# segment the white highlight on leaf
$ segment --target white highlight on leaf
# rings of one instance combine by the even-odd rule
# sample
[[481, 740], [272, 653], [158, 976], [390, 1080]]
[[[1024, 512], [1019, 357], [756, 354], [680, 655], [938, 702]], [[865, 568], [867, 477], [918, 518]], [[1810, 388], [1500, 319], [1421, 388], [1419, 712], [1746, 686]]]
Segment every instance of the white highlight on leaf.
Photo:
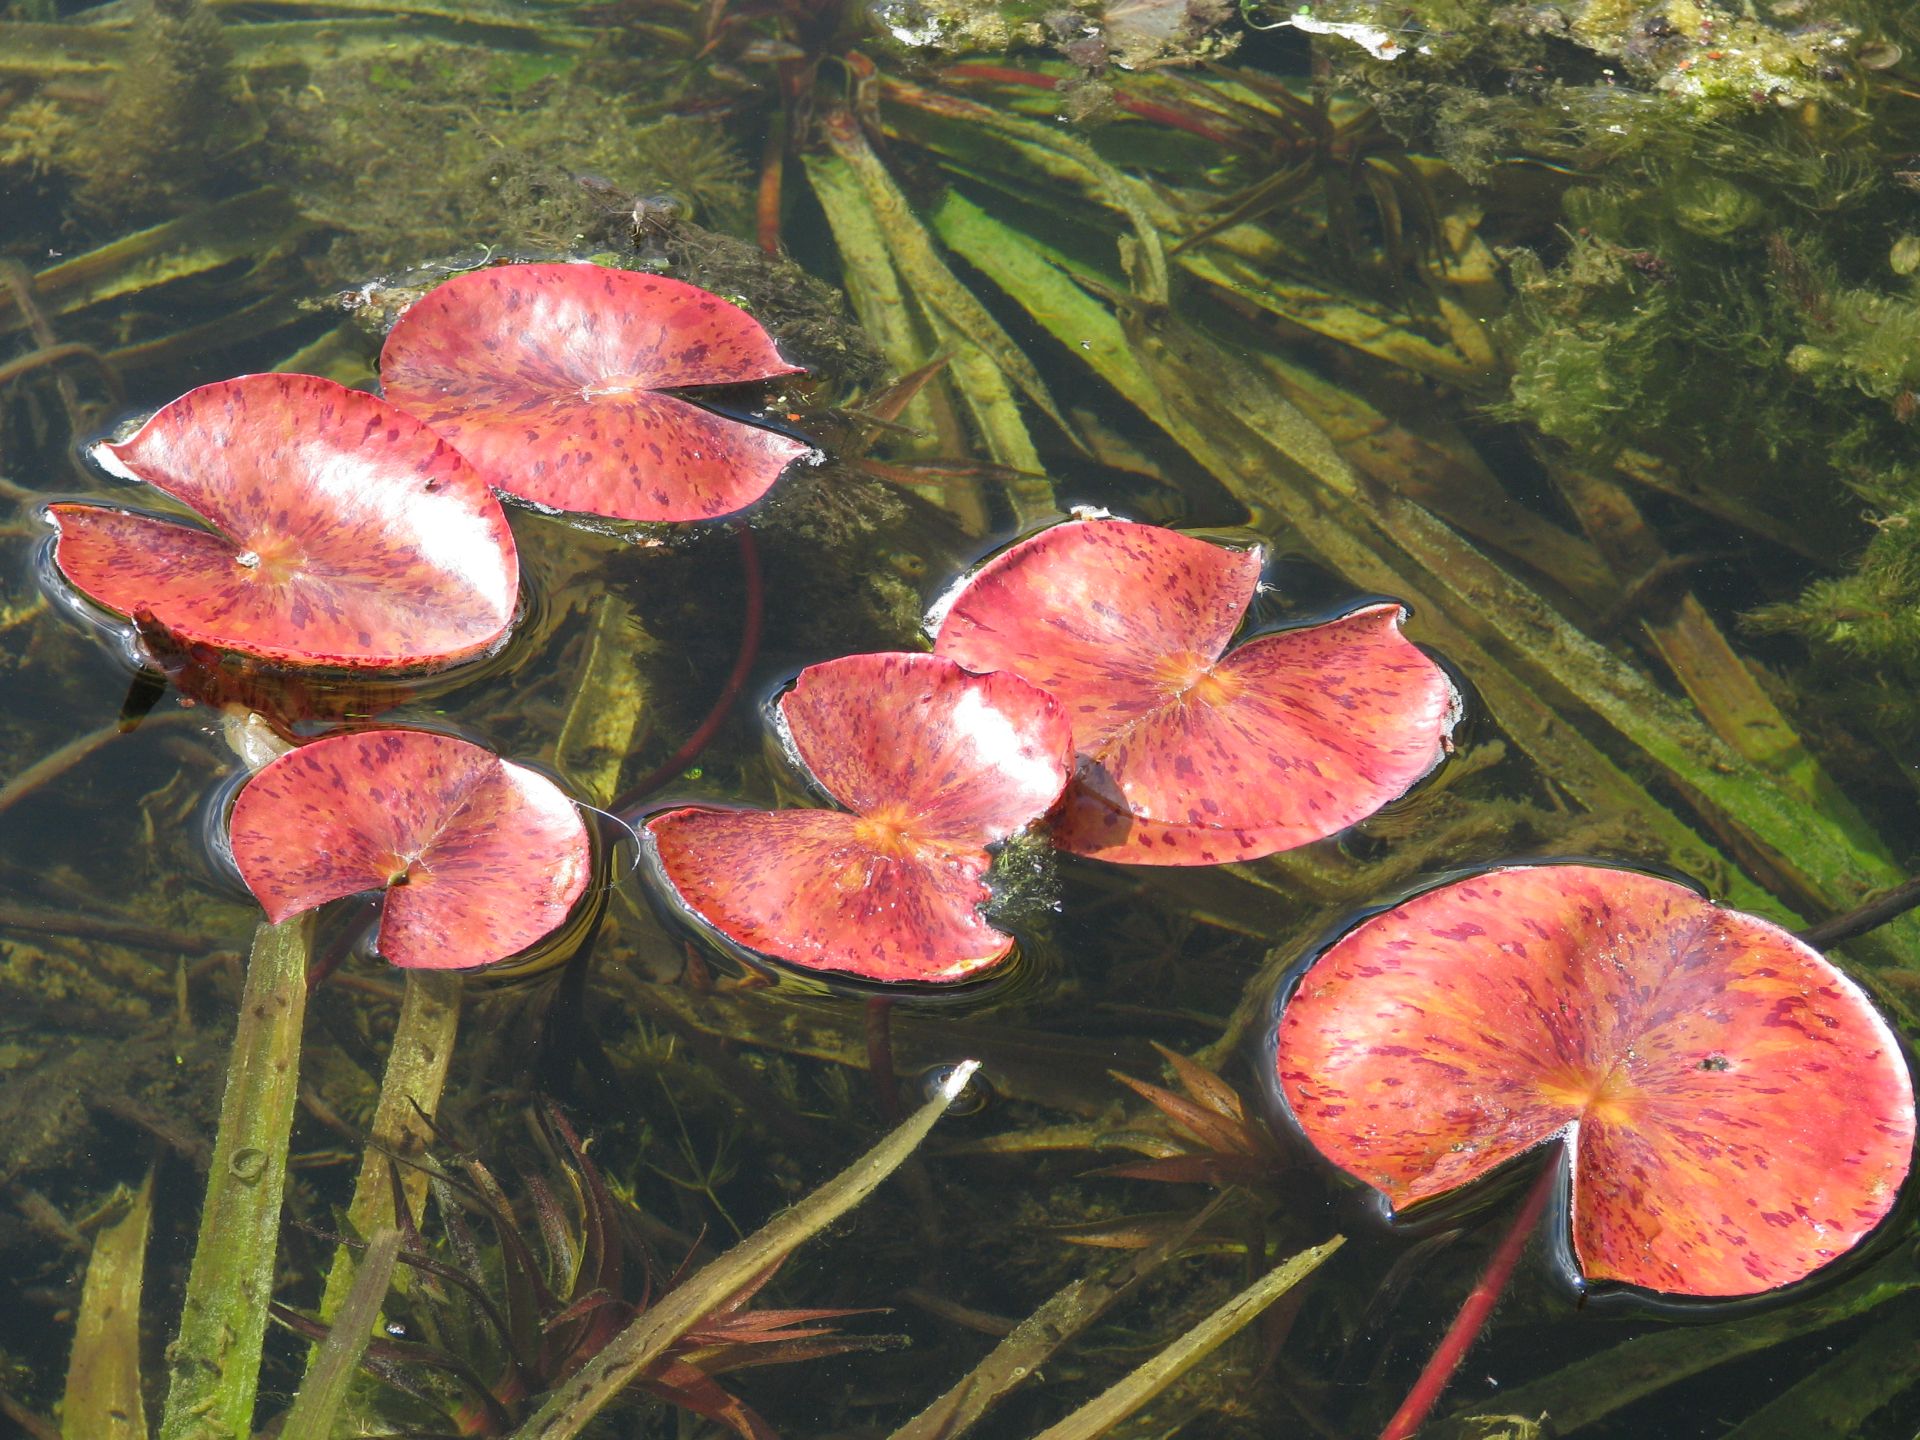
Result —
[[1008, 713], [994, 705], [980, 688], [970, 688], [962, 693], [954, 706], [951, 719], [955, 731], [966, 738], [981, 768], [1006, 775], [1022, 793], [1054, 797], [1061, 787], [1062, 778], [1056, 759], [1029, 741]]

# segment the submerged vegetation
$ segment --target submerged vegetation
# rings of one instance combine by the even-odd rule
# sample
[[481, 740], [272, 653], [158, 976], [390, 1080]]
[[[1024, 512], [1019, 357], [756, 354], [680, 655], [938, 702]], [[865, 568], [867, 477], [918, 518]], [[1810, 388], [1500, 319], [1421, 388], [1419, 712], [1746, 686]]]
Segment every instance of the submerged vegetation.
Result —
[[[1262, 1108], [1275, 987], [1343, 921], [1461, 868], [1543, 853], [1665, 867], [1783, 926], [1851, 911], [1915, 871], [1920, 660], [1920, 21], [1894, 0], [1250, 4], [948, 0], [545, 0], [508, 6], [414, 0], [10, 0], [0, 16], [0, 489], [14, 562], [0, 578], [8, 708], [0, 788], [0, 1184], [0, 1406], [29, 1432], [131, 1440], [163, 1413], [162, 1440], [289, 1419], [280, 1434], [574, 1434], [623, 1393], [637, 1433], [1031, 1437], [1373, 1433], [1495, 1241], [1500, 1196], [1387, 1236]], [[995, 546], [1085, 504], [1273, 556], [1247, 625], [1295, 632], [1391, 596], [1466, 695], [1454, 757], [1416, 792], [1330, 839], [1184, 870], [1119, 869], [1017, 838], [994, 859], [993, 943], [1019, 935], [1009, 974], [947, 995], [834, 989], [707, 943], [644, 886], [612, 821], [578, 914], [553, 946], [469, 977], [371, 965], [370, 905], [264, 927], [216, 845], [238, 779], [278, 743], [246, 666], [101, 628], [34, 574], [48, 500], [136, 503], [72, 459], [109, 425], [227, 375], [283, 369], [369, 389], [392, 322], [433, 284], [496, 262], [573, 259], [670, 276], [738, 303], [807, 375], [753, 392], [700, 392], [710, 435], [752, 430], [798, 464], [742, 519], [513, 517], [524, 603], [504, 650], [376, 693], [323, 674], [276, 693], [315, 714], [479, 738], [617, 813], [811, 813], [754, 703], [831, 656], [924, 648], [924, 611]], [[1441, 1433], [1908, 1437], [1920, 1412], [1920, 1269], [1904, 1244], [1874, 1246], [1828, 1287], [1683, 1333], [1581, 1315], [1547, 1284], [1518, 1284]], [[1832, 951], [1911, 1043], [1920, 1036], [1920, 921], [1900, 915]]]

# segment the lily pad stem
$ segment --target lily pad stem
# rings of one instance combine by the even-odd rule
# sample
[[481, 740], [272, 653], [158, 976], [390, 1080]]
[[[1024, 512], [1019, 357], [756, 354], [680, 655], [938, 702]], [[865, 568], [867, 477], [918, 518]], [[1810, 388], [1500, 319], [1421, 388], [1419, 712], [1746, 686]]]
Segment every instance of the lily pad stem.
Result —
[[764, 579], [757, 546], [746, 521], [736, 521], [733, 527], [738, 541], [745, 593], [741, 640], [732, 668], [708, 715], [675, 753], [643, 777], [612, 805], [613, 812], [624, 816], [631, 808], [682, 770], [705, 749], [737, 701], [759, 652], [764, 616]]
[[1462, 1362], [1479, 1337], [1505, 1289], [1541, 1217], [1557, 1183], [1565, 1153], [1563, 1142], [1556, 1142], [1483, 1273], [1405, 1399], [1380, 1435], [1380, 1440], [1407, 1440], [1425, 1423]]

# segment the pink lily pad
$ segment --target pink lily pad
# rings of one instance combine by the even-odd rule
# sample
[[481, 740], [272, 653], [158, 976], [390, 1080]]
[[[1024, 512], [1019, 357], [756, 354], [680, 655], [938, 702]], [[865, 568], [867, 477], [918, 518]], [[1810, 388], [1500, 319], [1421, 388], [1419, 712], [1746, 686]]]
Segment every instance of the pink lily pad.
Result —
[[314, 376], [263, 374], [202, 386], [160, 409], [129, 441], [93, 447], [97, 463], [123, 477], [147, 482], [195, 511], [209, 527], [92, 504], [64, 503], [48, 507], [59, 531], [54, 560], [67, 579], [97, 604], [125, 616], [144, 613], [181, 641], [289, 664], [390, 670], [444, 664], [485, 650], [503, 635], [513, 615], [518, 585], [518, 558], [504, 513], [479, 476], [448, 444], [413, 418], [379, 399]]
[[338, 898], [374, 889], [386, 889], [377, 949], [392, 963], [406, 968], [465, 969], [490, 964], [526, 949], [560, 926], [586, 887], [590, 866], [589, 835], [573, 803], [547, 778], [461, 739], [417, 731], [377, 730], [327, 737], [287, 752], [252, 776], [234, 802], [229, 824], [231, 851], [246, 883], [274, 923]]
[[1399, 632], [1406, 612], [1392, 604], [1371, 604], [1325, 624], [1265, 634], [1228, 649], [1258, 586], [1262, 557], [1155, 527], [1115, 519], [1062, 523], [1017, 544], [982, 567], [956, 593], [939, 626], [935, 650], [974, 670], [1014, 672], [1059, 698], [1073, 726], [1081, 767], [1054, 820], [1054, 842], [1072, 853], [1131, 863], [1193, 865], [1252, 859], [1332, 835], [1401, 795], [1443, 759], [1459, 710], [1458, 696], [1444, 672]]
[[706, 520], [739, 510], [759, 499], [809, 446], [790, 437], [714, 413], [667, 392], [678, 387], [737, 384], [796, 373], [759, 323], [739, 308], [695, 286], [664, 277], [577, 263], [512, 265], [471, 272], [443, 282], [409, 309], [389, 333], [380, 361], [386, 397], [448, 438], [499, 489], [552, 509], [652, 522]]
[[981, 918], [991, 857], [985, 848], [1032, 824], [1058, 799], [1071, 771], [1071, 736], [1064, 717], [1051, 697], [1011, 675], [974, 675], [931, 654], [855, 655], [807, 668], [777, 707], [784, 735], [823, 790], [847, 809], [762, 811], [689, 807], [656, 816], [645, 827], [658, 868], [680, 905], [714, 931], [749, 950], [811, 969], [878, 981], [949, 982], [974, 976], [1006, 957], [1014, 940]]
[[1276, 1065], [1283, 1096], [1303, 1132], [1326, 1157], [1401, 1208], [1448, 1193], [1558, 1136], [1571, 1137], [1573, 1250], [1584, 1275], [1686, 1296], [1749, 1296], [1804, 1278], [1857, 1244], [1886, 1217], [1910, 1168], [1915, 1132], [1914, 1088], [1893, 1033], [1858, 987], [1823, 957], [1771, 922], [1717, 905], [1673, 881], [1619, 869], [1573, 864], [1501, 868], [1428, 891], [1358, 924], [1309, 966], [1278, 1024]]

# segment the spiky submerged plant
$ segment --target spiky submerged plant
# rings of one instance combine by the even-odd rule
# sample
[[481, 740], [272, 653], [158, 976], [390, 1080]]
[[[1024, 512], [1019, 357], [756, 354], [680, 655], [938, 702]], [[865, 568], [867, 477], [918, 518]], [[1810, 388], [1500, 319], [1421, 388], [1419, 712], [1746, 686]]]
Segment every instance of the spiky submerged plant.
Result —
[[[537, 1173], [525, 1176], [523, 1204], [516, 1206], [489, 1168], [475, 1157], [431, 1170], [440, 1233], [428, 1239], [395, 1180], [395, 1223], [401, 1234], [400, 1262], [412, 1271], [412, 1285], [388, 1298], [386, 1335], [368, 1344], [362, 1364], [392, 1395], [391, 1416], [412, 1440], [443, 1436], [492, 1437], [514, 1432], [552, 1388], [576, 1373], [683, 1277], [684, 1267], [656, 1288], [651, 1258], [635, 1233], [635, 1212], [617, 1200], [576, 1132], [557, 1108], [548, 1103], [537, 1117], [571, 1203]], [[729, 1428], [745, 1440], [775, 1440], [773, 1427], [715, 1378], [732, 1370], [812, 1359], [887, 1346], [891, 1337], [834, 1335], [826, 1322], [864, 1311], [831, 1308], [750, 1309], [751, 1302], [773, 1277], [773, 1266], [736, 1291], [679, 1338], [638, 1380], [639, 1389]], [[274, 1317], [299, 1335], [322, 1342], [331, 1328], [316, 1317], [275, 1304]], [[490, 1250], [468, 1216], [476, 1216], [494, 1236]]]

